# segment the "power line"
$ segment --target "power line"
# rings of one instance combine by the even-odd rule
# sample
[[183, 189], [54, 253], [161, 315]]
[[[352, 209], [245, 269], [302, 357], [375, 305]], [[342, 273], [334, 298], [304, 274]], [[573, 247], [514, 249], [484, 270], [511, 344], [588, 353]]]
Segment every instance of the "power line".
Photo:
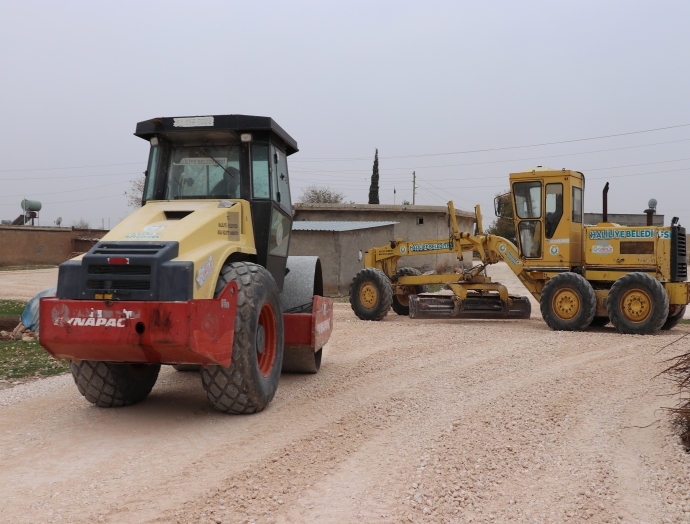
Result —
[[[440, 153], [409, 155], [387, 156], [380, 156], [379, 159], [410, 158], [452, 155], [517, 149], [546, 146], [595, 140], [653, 132], [690, 126], [690, 123], [684, 124], [630, 132], [567, 140], [533, 144], [482, 149]], [[331, 161], [336, 160], [340, 161], [361, 160], [370, 160], [372, 157], [352, 157], [350, 158], [305, 158], [300, 161]]]
[[[642, 176], [654, 174], [661, 174], [675, 172], [686, 171], [690, 171], [690, 168], [683, 168], [679, 169], [669, 170], [633, 174], [613, 175], [599, 177], [587, 177], [586, 180], [596, 180], [616, 178], [622, 178], [638, 176]], [[497, 187], [497, 184], [491, 184], [493, 185], [469, 186], [456, 186], [446, 187], [442, 190], [457, 189], [467, 189], [484, 188]]]
[[[454, 164], [449, 164], [426, 166], [416, 166], [389, 168], [381, 168], [380, 171], [396, 171], [405, 170], [426, 169], [448, 167], [455, 167], [503, 163], [534, 160], [541, 160], [551, 158], [559, 158], [569, 156], [573, 156], [596, 153], [607, 152], [631, 149], [682, 142], [690, 141], [690, 138], [684, 139], [631, 146], [626, 146], [622, 147], [563, 154], [532, 157], [526, 157], [515, 159], [475, 162]], [[369, 173], [371, 169], [353, 170], [328, 170], [311, 169], [296, 165], [297, 169], [290, 169], [294, 172], [309, 172], [309, 171], [321, 173], [331, 172], [335, 173], [356, 172]], [[299, 160], [292, 160], [291, 163], [299, 162]]]
[[[35, 196], [39, 196], [57, 194], [65, 193], [82, 191], [100, 188], [116, 185], [124, 183], [120, 181], [103, 185], [89, 187], [69, 190], [59, 191], [54, 191], [47, 193], [31, 193], [32, 197]], [[25, 197], [27, 194], [20, 194], [16, 195], [0, 195], [0, 198], [12, 198]]]
[[[581, 170], [584, 172], [618, 169], [625, 168], [659, 164], [690, 160], [690, 157], [687, 158], [665, 161], [628, 165], [586, 169]], [[496, 176], [464, 177], [453, 180], [445, 179], [422, 179], [422, 181], [427, 183], [434, 182], [449, 182], [461, 180], [463, 181], [470, 180], [502, 179], [506, 178], [506, 175], [498, 175]], [[396, 178], [392, 180], [383, 180], [379, 183], [383, 185], [389, 184], [399, 183], [400, 179]], [[622, 175], [610, 176], [616, 178], [622, 176], [639, 176], [639, 174], [633, 175]], [[668, 171], [652, 172], [649, 174], [670, 172], [674, 170]], [[299, 177], [297, 181], [311, 182], [309, 180], [299, 180]], [[587, 177], [587, 179], [595, 179], [597, 178]], [[392, 175], [388, 175], [389, 178]]]
[[[587, 177], [586, 180], [595, 180], [617, 178], [623, 178], [658, 174], [662, 174], [685, 171], [690, 171], [690, 168], [679, 168], [679, 169], [655, 171], [653, 172], [638, 173], [615, 175], [610, 175], [599, 177]], [[469, 189], [484, 188], [497, 187], [497, 184], [490, 184], [492, 185], [470, 186], [453, 186], [441, 188], [431, 185], [434, 187], [439, 190], [444, 191], [455, 189]], [[363, 185], [355, 186], [351, 185], [346, 187], [340, 186], [328, 186], [334, 189], [357, 189], [361, 190], [366, 187]], [[479, 177], [479, 179], [484, 179], [499, 178], [507, 180], [509, 179], [505, 176], [499, 177]], [[394, 182], [384, 182], [380, 184], [383, 187], [392, 187], [385, 184], [391, 184]], [[422, 180], [421, 183], [426, 183], [431, 184], [426, 180]]]
[[[65, 203], [81, 202], [88, 201], [97, 200], [107, 198], [111, 198], [123, 196], [122, 192], [115, 195], [108, 195], [100, 197], [94, 197], [83, 199], [72, 200], [66, 201], [50, 202], [46, 202], [42, 204], [49, 205]], [[0, 204], [0, 206], [14, 206], [17, 204]]]
[[144, 174], [140, 171], [132, 172], [104, 174], [76, 175], [55, 176], [49, 177], [32, 177], [10, 178], [1, 179], [0, 182], [9, 181], [37, 180], [50, 180], [54, 179], [77, 178], [89, 178], [94, 177], [115, 176], [130, 175], [137, 174], [141, 175]]
[[27, 169], [20, 169], [0, 170], [0, 173], [15, 172], [47, 171], [52, 170], [79, 169], [89, 168], [104, 167], [120, 166], [127, 165], [146, 164], [146, 162], [140, 162], [128, 163], [110, 164], [96, 165], [82, 166], [60, 167], [37, 168]]

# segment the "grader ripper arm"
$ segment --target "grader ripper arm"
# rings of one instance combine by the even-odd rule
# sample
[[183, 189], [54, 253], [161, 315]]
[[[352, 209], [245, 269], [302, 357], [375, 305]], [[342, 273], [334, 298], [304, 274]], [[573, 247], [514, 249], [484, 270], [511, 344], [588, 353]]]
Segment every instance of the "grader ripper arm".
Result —
[[[531, 311], [529, 300], [523, 297], [511, 296], [504, 285], [492, 282], [484, 273], [486, 267], [503, 259], [533, 295], [539, 300], [540, 285], [525, 273], [515, 245], [507, 239], [493, 235], [473, 235], [458, 230], [453, 202], [448, 202], [451, 231], [448, 239], [413, 241], [396, 239], [388, 246], [374, 248], [366, 252], [364, 259], [365, 268], [372, 268], [384, 273], [391, 284], [393, 300], [408, 306], [412, 318], [446, 318], [451, 317], [474, 318], [529, 318]], [[440, 254], [455, 253], [460, 260], [464, 251], [477, 251], [482, 262], [467, 272], [445, 275], [427, 274], [410, 276], [409, 271], [397, 270], [398, 261], [402, 257], [425, 254]], [[431, 284], [446, 284], [453, 294], [432, 295], [418, 292], [420, 287]], [[360, 292], [361, 297], [354, 297], [353, 308], [357, 302], [374, 305], [372, 292], [375, 286], [368, 286], [369, 295]], [[482, 224], [480, 206], [476, 206], [475, 210], [479, 232]]]

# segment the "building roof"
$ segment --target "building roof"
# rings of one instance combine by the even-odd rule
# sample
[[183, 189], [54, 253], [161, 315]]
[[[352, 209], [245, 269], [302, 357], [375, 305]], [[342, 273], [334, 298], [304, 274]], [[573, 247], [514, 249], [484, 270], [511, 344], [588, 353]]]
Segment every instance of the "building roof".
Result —
[[[295, 211], [306, 211], [310, 210], [319, 211], [351, 211], [372, 212], [403, 213], [411, 213], [422, 214], [426, 213], [443, 214], [447, 214], [448, 210], [447, 206], [398, 205], [360, 204], [329, 204], [319, 203], [315, 204], [307, 203], [294, 203], [293, 207]], [[470, 218], [475, 218], [474, 212], [470, 212], [456, 208], [455, 210], [456, 216]]]
[[292, 231], [330, 231], [334, 232], [360, 230], [393, 225], [398, 223], [393, 221], [293, 221]]

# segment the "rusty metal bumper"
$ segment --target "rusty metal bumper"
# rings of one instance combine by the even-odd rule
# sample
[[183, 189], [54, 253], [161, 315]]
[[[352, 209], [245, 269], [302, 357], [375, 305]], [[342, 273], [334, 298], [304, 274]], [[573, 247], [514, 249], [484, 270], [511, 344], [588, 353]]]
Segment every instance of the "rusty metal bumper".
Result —
[[[230, 365], [232, 354], [236, 311], [237, 285], [232, 281], [217, 299], [180, 302], [76, 300], [42, 298], [40, 305], [40, 344], [57, 359], [174, 364]], [[284, 341], [286, 352], [295, 347], [310, 347], [315, 353], [327, 342], [332, 331], [332, 301], [315, 295], [312, 312], [284, 315]]]

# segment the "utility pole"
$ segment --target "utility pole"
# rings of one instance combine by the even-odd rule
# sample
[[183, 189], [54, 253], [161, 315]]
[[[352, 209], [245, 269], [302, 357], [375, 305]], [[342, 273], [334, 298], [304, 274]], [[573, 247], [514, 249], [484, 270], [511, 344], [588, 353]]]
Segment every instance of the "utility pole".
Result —
[[412, 205], [415, 205], [415, 201], [416, 185], [416, 174], [414, 170], [413, 173], [413, 186], [412, 201]]

